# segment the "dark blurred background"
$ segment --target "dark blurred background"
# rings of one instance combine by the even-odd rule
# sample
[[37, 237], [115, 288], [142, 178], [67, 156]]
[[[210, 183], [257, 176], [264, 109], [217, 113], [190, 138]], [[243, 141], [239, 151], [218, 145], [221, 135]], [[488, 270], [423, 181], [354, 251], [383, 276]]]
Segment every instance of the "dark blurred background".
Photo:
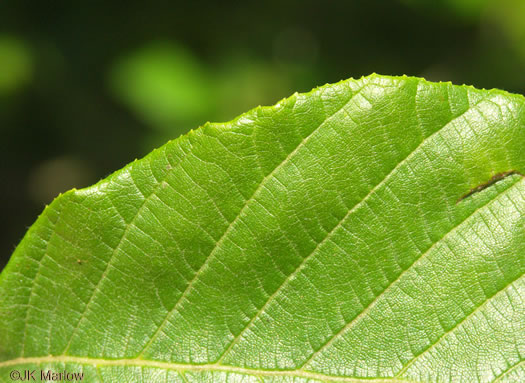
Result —
[[0, 270], [30, 225], [59, 192], [90, 185], [167, 141], [208, 121], [226, 121], [255, 106], [272, 104], [296, 91], [303, 92], [320, 85], [372, 73], [422, 76], [430, 80], [440, 80], [486, 88], [494, 87], [525, 94], [525, 0], [506, 0], [274, 1], [261, 2], [195, 1], [104, 2], [98, 1], [21, 1], [7, 0], [0, 3], [0, 177], [1, 212]]

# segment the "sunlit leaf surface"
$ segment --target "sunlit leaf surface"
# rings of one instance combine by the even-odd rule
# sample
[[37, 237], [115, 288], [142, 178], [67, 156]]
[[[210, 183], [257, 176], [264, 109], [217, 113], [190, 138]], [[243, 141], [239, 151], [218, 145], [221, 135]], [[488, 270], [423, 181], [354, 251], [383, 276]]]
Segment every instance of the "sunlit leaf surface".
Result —
[[0, 278], [0, 380], [8, 381], [13, 370], [83, 371], [87, 382], [167, 382], [219, 381], [448, 382], [515, 382], [525, 380], [525, 180], [525, 110], [522, 96], [412, 78], [372, 76], [318, 88], [307, 94], [296, 94], [272, 107], [257, 108], [226, 124], [209, 124], [171, 142], [92, 187], [65, 193], [48, 206], [17, 248]]

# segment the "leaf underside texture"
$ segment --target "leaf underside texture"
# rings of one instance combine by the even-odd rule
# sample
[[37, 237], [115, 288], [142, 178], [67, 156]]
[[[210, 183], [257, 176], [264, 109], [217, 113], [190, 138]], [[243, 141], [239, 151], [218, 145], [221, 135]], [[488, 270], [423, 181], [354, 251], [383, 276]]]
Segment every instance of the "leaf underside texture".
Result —
[[48, 206], [22, 240], [0, 278], [0, 381], [8, 381], [11, 370], [35, 369], [72, 372], [83, 371], [86, 382], [478, 382], [525, 382], [525, 180], [525, 114], [523, 97], [496, 90], [489, 91], [414, 78], [371, 76], [316, 88], [308, 94], [296, 94], [271, 107], [259, 107], [226, 124], [208, 124], [169, 143], [91, 187], [64, 193]]

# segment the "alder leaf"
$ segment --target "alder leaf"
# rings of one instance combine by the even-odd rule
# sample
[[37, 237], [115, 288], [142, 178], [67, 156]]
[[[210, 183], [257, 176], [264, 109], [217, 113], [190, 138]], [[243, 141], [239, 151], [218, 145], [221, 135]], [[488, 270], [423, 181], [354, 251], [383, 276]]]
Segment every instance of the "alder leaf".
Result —
[[83, 372], [85, 382], [190, 382], [201, 381], [298, 382], [315, 381], [338, 382], [516, 382], [525, 380], [525, 205], [525, 98], [494, 89], [489, 91], [414, 78], [373, 76], [320, 87], [307, 94], [296, 94], [274, 106], [257, 108], [226, 124], [208, 124], [169, 143], [88, 189], [67, 191], [48, 206], [20, 243], [0, 278], [0, 380], [11, 381], [13, 371]]

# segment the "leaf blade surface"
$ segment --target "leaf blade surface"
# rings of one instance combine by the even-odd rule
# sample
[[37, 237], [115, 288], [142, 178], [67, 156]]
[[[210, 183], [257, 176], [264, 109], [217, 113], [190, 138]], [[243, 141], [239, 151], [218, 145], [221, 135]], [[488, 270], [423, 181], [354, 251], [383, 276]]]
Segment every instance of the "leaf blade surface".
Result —
[[[364, 379], [422, 381], [493, 381], [522, 373], [525, 310], [523, 302], [525, 259], [524, 121], [523, 98], [500, 91], [485, 91], [405, 77], [372, 76], [321, 87], [307, 94], [297, 94], [271, 108], [258, 108], [227, 124], [209, 124], [166, 145], [88, 189], [68, 192], [53, 202], [30, 229], [0, 277], [1, 370], [7, 371], [20, 363], [66, 364], [91, 371], [94, 380], [111, 381], [114, 371], [136, 377], [146, 368], [158, 380], [285, 380], [289, 379], [347, 381]], [[486, 188], [479, 187], [500, 174], [508, 174]], [[96, 368], [89, 370], [89, 364], [104, 366], [105, 379]]]

